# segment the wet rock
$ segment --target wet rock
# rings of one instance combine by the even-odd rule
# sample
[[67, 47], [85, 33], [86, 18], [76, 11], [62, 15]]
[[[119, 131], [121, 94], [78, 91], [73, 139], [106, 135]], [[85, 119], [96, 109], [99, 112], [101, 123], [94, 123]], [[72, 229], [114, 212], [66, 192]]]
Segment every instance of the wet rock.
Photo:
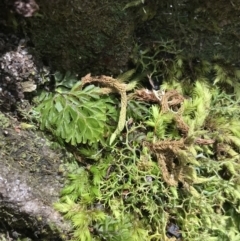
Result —
[[[22, 237], [28, 237], [34, 240], [61, 240], [61, 236], [67, 234], [70, 228], [69, 224], [64, 221], [58, 212], [53, 209], [53, 203], [57, 201], [63, 184], [64, 178], [61, 172], [59, 174], [59, 166], [62, 166], [65, 154], [60, 151], [53, 151], [49, 146], [47, 140], [30, 131], [17, 131], [10, 126], [6, 128], [0, 125], [0, 214], [0, 232], [8, 230], [10, 237], [14, 238], [10, 230], [16, 234], [18, 234]], [[7, 131], [7, 135], [3, 134]]]

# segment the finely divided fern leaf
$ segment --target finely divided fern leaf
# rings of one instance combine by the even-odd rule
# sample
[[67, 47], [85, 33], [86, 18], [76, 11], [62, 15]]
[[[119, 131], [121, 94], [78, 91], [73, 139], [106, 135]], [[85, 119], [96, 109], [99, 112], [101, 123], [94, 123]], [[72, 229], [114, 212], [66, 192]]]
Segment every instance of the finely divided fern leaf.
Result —
[[79, 84], [78, 82], [70, 91], [63, 91], [59, 89], [54, 95], [52, 94], [48, 95], [42, 103], [36, 108], [40, 113], [40, 128], [42, 129], [46, 128], [54, 133], [57, 136], [74, 145], [81, 143], [87, 143], [91, 144], [98, 141], [102, 138], [105, 127], [107, 106], [106, 99], [100, 98], [99, 89], [93, 85], [87, 86], [84, 90], [77, 88]]

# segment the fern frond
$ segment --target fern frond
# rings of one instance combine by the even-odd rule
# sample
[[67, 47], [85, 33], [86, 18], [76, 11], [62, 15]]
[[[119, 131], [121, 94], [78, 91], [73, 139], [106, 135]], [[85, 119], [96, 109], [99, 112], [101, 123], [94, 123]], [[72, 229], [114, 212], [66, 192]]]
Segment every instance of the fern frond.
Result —
[[79, 84], [78, 82], [70, 91], [60, 91], [53, 95], [49, 95], [36, 109], [40, 114], [40, 128], [43, 129], [45, 128], [51, 131], [57, 136], [74, 145], [81, 143], [89, 143], [89, 144], [100, 141], [104, 133], [107, 118], [106, 115], [108, 103], [106, 99], [99, 97], [99, 89], [91, 85], [82, 90], [78, 88]]

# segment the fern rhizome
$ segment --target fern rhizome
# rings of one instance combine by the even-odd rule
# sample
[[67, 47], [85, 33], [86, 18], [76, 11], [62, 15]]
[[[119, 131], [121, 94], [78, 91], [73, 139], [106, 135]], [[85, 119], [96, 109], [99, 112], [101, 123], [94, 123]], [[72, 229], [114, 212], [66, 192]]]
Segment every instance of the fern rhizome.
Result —
[[[214, 59], [212, 63], [199, 60], [188, 69], [190, 60], [185, 60], [178, 51], [172, 61], [156, 60], [157, 55], [147, 56], [150, 52], [146, 51], [136, 61], [139, 70], [146, 71], [152, 83], [159, 78], [163, 79], [160, 90], [136, 89], [137, 78], [133, 78], [134, 72], [130, 71], [116, 79], [108, 76], [95, 76], [87, 75], [79, 81], [68, 81], [61, 79], [58, 83], [54, 93], [45, 92], [37, 99], [41, 102], [36, 109], [39, 114], [40, 128], [50, 130], [55, 136], [75, 146], [75, 157], [81, 156], [84, 166], [75, 163], [59, 202], [55, 206], [73, 225], [71, 240], [87, 241], [98, 240], [118, 241], [175, 240], [197, 241], [202, 239], [211, 240], [239, 240], [240, 184], [239, 179], [240, 161], [239, 87], [237, 83], [239, 72], [235, 69], [230, 73], [220, 59]], [[156, 71], [163, 66], [164, 72]]]

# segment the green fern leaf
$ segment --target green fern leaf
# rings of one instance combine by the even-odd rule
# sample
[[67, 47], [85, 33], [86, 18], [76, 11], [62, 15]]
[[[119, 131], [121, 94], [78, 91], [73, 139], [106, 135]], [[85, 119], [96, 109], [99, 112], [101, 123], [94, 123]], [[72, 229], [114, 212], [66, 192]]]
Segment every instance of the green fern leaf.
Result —
[[36, 109], [40, 114], [40, 128], [43, 129], [45, 128], [53, 132], [57, 137], [60, 137], [73, 145], [80, 143], [87, 143], [91, 144], [100, 140], [104, 133], [107, 118], [106, 115], [108, 103], [106, 98], [100, 98], [98, 89], [92, 85], [82, 90], [78, 90], [79, 82], [69, 92], [67, 91], [58, 90], [55, 95], [49, 95]]
[[73, 87], [73, 85], [75, 85], [78, 81], [77, 77], [73, 74], [71, 72], [67, 71], [65, 75], [61, 74], [60, 72], [56, 72], [54, 75], [55, 83], [56, 81], [56, 86], [62, 89], [69, 89]]

